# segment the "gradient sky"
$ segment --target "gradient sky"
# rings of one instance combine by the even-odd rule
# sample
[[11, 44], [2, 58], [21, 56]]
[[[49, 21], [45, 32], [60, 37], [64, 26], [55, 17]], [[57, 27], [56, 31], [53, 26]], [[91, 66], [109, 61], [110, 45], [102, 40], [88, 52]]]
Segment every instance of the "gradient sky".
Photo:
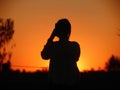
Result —
[[[53, 29], [55, 24], [59, 19], [63, 18], [67, 18], [70, 20], [72, 27], [72, 31], [70, 39], [72, 41], [76, 41], [80, 44], [81, 50], [81, 55], [77, 64], [80, 70], [89, 70], [93, 67], [96, 71], [99, 68], [103, 69], [105, 65], [105, 61], [106, 63], [112, 54], [113, 54], [117, 56], [120, 56], [120, 37], [116, 34], [119, 34], [120, 24], [120, 1], [118, 0], [0, 0], [0, 18], [6, 19], [7, 18], [11, 18], [13, 19], [15, 23], [15, 28], [14, 26], [15, 31], [14, 36], [12, 41], [12, 45], [15, 44], [15, 47], [8, 50], [13, 52], [12, 59], [11, 58], [12, 68], [16, 70], [17, 69], [23, 70], [24, 69], [27, 71], [32, 71], [37, 69], [39, 69], [35, 67], [45, 67], [49, 65], [49, 60], [47, 61], [41, 59], [40, 53], [43, 48]], [[17, 66], [21, 66], [21, 67], [17, 67]]]

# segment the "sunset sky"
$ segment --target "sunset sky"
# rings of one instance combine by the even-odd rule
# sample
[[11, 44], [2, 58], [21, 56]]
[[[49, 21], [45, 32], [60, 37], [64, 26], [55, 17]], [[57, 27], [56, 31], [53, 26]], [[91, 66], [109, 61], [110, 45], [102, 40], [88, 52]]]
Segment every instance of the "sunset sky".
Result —
[[120, 36], [117, 35], [120, 34], [120, 1], [118, 0], [0, 0], [0, 18], [7, 19], [5, 18], [10, 18], [14, 20], [14, 28], [15, 32], [13, 38], [10, 45], [15, 45], [15, 47], [13, 48], [9, 48], [9, 51], [12, 51], [12, 56], [11, 61], [12, 65], [12, 69], [16, 70], [17, 69], [21, 70], [25, 69], [27, 71], [33, 71], [38, 69], [40, 69], [36, 67], [48, 67], [49, 65], [49, 60], [47, 61], [43, 60], [40, 55], [40, 53], [43, 48], [53, 29], [55, 24], [58, 20], [62, 18], [66, 18], [70, 21], [72, 26], [72, 30], [70, 40], [72, 41], [76, 41], [80, 44], [81, 50], [81, 55], [77, 64], [80, 70], [89, 70], [93, 67], [96, 71], [99, 68], [103, 69], [105, 65], [105, 61], [106, 63], [112, 54], [113, 54], [117, 56], [120, 56]]

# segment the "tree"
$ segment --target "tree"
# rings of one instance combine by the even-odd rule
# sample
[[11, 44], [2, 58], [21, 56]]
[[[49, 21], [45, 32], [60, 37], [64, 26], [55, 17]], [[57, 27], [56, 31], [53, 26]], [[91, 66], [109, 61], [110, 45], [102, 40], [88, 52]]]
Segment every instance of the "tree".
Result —
[[2, 71], [2, 66], [3, 62], [6, 58], [7, 57], [8, 57], [10, 61], [11, 56], [11, 53], [8, 53], [6, 49], [7, 46], [5, 45], [8, 45], [11, 40], [13, 37], [14, 31], [13, 26], [14, 28], [14, 23], [12, 19], [8, 18], [5, 20], [4, 21], [1, 17], [0, 20], [0, 71]]
[[105, 68], [106, 68], [107, 71], [120, 71], [120, 58], [116, 57], [113, 55], [112, 55], [106, 64]]

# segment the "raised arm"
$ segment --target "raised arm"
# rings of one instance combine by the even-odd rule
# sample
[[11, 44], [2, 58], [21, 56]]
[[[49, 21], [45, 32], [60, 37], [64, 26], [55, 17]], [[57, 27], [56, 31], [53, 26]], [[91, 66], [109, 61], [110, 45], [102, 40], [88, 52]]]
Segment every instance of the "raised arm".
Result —
[[44, 59], [48, 60], [50, 58], [52, 50], [53, 40], [55, 36], [55, 32], [54, 29], [51, 35], [46, 44], [41, 52], [41, 57]]

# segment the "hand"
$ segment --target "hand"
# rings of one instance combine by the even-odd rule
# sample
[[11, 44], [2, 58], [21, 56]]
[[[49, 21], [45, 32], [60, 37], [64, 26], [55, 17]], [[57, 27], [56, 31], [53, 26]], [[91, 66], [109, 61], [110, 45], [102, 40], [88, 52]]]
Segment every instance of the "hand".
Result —
[[48, 42], [50, 41], [54, 41], [53, 40], [55, 36], [55, 29], [54, 29], [49, 39], [48, 38]]

